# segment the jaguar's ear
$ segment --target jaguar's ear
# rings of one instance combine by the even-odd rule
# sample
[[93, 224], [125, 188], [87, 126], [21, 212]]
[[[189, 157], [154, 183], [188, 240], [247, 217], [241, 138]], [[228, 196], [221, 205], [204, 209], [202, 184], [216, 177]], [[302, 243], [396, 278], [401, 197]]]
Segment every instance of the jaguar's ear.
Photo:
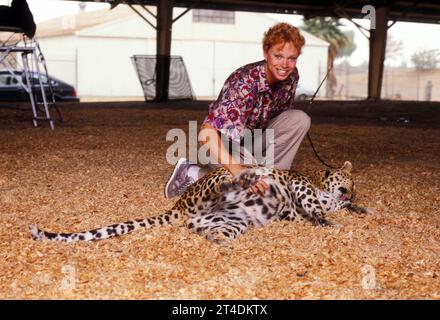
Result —
[[347, 173], [351, 173], [352, 167], [352, 166], [351, 162], [347, 161], [346, 161], [342, 167], [341, 170]]

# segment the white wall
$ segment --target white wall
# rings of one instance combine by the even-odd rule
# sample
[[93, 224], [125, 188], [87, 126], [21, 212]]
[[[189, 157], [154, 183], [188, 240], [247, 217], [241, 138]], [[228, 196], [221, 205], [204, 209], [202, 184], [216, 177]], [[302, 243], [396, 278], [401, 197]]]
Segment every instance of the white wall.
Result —
[[[155, 30], [135, 14], [132, 19], [115, 21], [83, 30], [74, 35], [50, 38], [40, 38], [40, 43], [48, 61], [49, 73], [76, 86], [79, 96], [126, 96], [143, 98], [142, 89], [131, 61], [132, 56], [138, 54], [156, 54]], [[193, 23], [191, 10], [173, 25], [171, 54], [183, 56], [194, 91], [197, 97], [215, 98], [229, 75], [240, 66], [263, 59], [261, 44], [263, 33], [277, 21], [264, 14], [241, 12], [236, 12], [236, 23], [231, 25], [222, 25], [206, 23]], [[312, 44], [305, 47], [298, 63], [302, 84], [314, 90], [322, 77], [319, 73], [319, 65], [325, 70], [327, 55], [327, 48], [321, 40], [312, 37], [308, 42], [306, 36], [306, 43]], [[177, 16], [183, 9], [176, 9], [173, 16]]]
[[172, 46], [172, 54], [182, 56], [184, 60], [190, 79], [193, 89], [197, 97], [216, 97], [220, 91], [224, 82], [233, 71], [244, 64], [255, 62], [262, 59], [262, 55], [260, 52], [260, 45], [256, 43], [243, 43], [220, 41], [213, 41], [201, 40], [197, 41], [183, 40], [174, 40]]
[[218, 95], [225, 81], [234, 70], [246, 64], [255, 62], [264, 59], [260, 42], [253, 43], [245, 42], [238, 42], [234, 43], [228, 42], [216, 42], [215, 68], [216, 72], [215, 95]]
[[196, 96], [211, 96], [213, 91], [212, 86], [214, 75], [212, 60], [214, 47], [214, 41], [204, 41], [176, 40], [178, 39], [172, 41], [172, 47], [171, 51], [173, 55], [179, 55], [183, 58], [191, 83], [193, 89]]
[[40, 48], [46, 60], [48, 68], [49, 74], [62, 80], [76, 87], [77, 87], [77, 77], [76, 73], [77, 63], [76, 59], [77, 45], [76, 37], [72, 35], [70, 36], [58, 37], [54, 37], [39, 39]]
[[[327, 47], [317, 46], [305, 46], [298, 60], [297, 67], [299, 71], [300, 77], [300, 84], [309, 89], [315, 91], [318, 87], [320, 83], [325, 75], [327, 66]], [[325, 86], [322, 86], [317, 96], [325, 96]]]
[[[269, 27], [278, 22], [263, 14], [244, 12], [236, 12], [236, 23], [232, 25], [215, 25], [208, 23], [193, 23], [191, 11], [173, 25], [173, 31], [172, 54], [181, 55], [185, 62], [196, 96], [201, 97], [216, 97], [220, 91], [224, 82], [233, 71], [246, 64], [258, 61], [263, 59], [262, 47], [261, 43], [264, 33]], [[327, 47], [323, 41], [312, 36], [306, 35], [306, 45], [300, 58], [298, 64], [301, 82], [304, 86], [313, 90], [317, 88], [322, 77], [319, 71], [321, 65], [325, 69], [327, 62]], [[318, 95], [325, 95], [324, 86]], [[175, 10], [175, 16], [181, 11]]]
[[134, 67], [131, 60], [134, 53], [139, 52], [147, 52], [155, 49], [155, 44], [154, 40], [122, 38], [78, 37], [78, 90], [79, 95], [92, 96], [143, 96], [142, 89]]

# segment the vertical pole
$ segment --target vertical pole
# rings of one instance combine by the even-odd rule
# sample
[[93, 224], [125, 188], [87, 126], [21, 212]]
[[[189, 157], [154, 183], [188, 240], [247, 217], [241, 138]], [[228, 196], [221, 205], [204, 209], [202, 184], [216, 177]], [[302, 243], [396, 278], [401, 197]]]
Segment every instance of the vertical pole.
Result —
[[32, 86], [31, 77], [30, 78], [31, 72], [30, 67], [28, 59], [27, 52], [23, 52], [22, 54], [23, 70], [25, 75], [26, 81], [25, 79], [26, 83], [25, 85], [27, 90], [26, 90], [30, 98], [33, 116], [33, 121], [34, 127], [38, 127], [37, 120], [38, 116], [36, 106], [36, 102], [34, 98], [33, 90]]
[[157, 36], [156, 59], [156, 94], [155, 101], [167, 101], [169, 96], [169, 86], [170, 64], [171, 41], [172, 31], [173, 0], [162, 0], [157, 2]]
[[387, 27], [388, 17], [388, 7], [384, 7], [376, 8], [376, 23], [375, 28], [370, 29], [370, 46], [369, 63], [368, 86], [368, 100], [379, 100], [381, 97], [381, 90], [383, 78], [383, 71], [385, 56], [385, 52], [387, 35], [388, 25]]
[[78, 77], [79, 72], [78, 55], [78, 48], [76, 48], [75, 51], [75, 86], [78, 96], [79, 94], [79, 75]]
[[416, 94], [417, 92], [416, 101], [419, 101], [419, 93], [420, 81], [420, 77], [419, 70], [416, 69], [417, 77], [416, 76], [417, 82], [417, 87]]
[[394, 72], [391, 68], [390, 70], [391, 80], [391, 97], [394, 97]]
[[212, 81], [212, 97], [215, 97], [216, 93], [216, 41], [214, 41], [212, 42], [213, 46], [213, 56], [212, 63], [213, 67], [212, 72], [213, 72]]
[[[321, 60], [318, 61], [318, 66], [317, 81], [317, 85], [315, 86], [319, 86], [319, 85], [321, 82], [321, 80], [323, 72], [321, 66]], [[316, 96], [325, 96], [326, 94], [326, 93], [324, 94], [319, 94]]]
[[347, 60], [346, 67], [346, 76], [345, 83], [346, 81], [345, 90], [345, 96], [347, 100], [349, 97], [349, 90], [350, 76], [349, 78], [350, 72], [350, 65], [348, 61]]
[[[53, 120], [50, 115], [48, 103], [46, 95], [46, 93], [43, 82], [42, 82], [40, 70], [39, 66], [39, 62], [37, 54], [37, 49], [36, 47], [33, 51], [33, 57], [35, 62], [35, 66], [38, 78], [38, 83], [40, 87], [40, 90], [43, 102], [46, 118], [49, 122], [51, 129], [54, 130], [55, 128]], [[49, 87], [50, 85], [50, 80], [47, 73], [46, 73], [48, 84]], [[31, 81], [31, 85], [32, 87], [32, 83]]]

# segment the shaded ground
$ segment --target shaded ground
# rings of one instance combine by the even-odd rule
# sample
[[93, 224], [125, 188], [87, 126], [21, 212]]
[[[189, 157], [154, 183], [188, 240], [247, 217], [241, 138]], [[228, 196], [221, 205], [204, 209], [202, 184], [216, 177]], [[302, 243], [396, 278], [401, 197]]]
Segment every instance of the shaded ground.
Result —
[[[409, 123], [378, 119], [382, 114], [345, 110], [345, 117], [336, 117], [344, 106], [338, 105], [326, 115], [319, 103], [311, 112], [314, 121], [311, 132], [316, 148], [328, 162], [339, 166], [346, 160], [352, 161], [357, 184], [358, 204], [374, 209], [373, 215], [358, 216], [342, 211], [334, 214], [332, 220], [344, 225], [342, 229], [318, 228], [308, 225], [279, 222], [262, 229], [252, 230], [235, 241], [230, 248], [217, 246], [183, 228], [167, 227], [144, 230], [118, 238], [90, 243], [65, 244], [32, 241], [26, 226], [32, 222], [53, 231], [77, 231], [156, 214], [172, 207], [172, 201], [165, 199], [162, 190], [173, 167], [166, 162], [165, 153], [170, 143], [165, 140], [166, 132], [173, 128], [187, 129], [189, 120], [202, 120], [205, 114], [204, 106], [200, 103], [200, 110], [179, 110], [174, 103], [144, 108], [142, 104], [96, 105], [92, 108], [67, 105], [61, 107], [66, 124], [52, 132], [46, 127], [32, 128], [26, 113], [0, 108], [0, 299], [19, 298], [204, 299], [440, 299], [440, 208], [440, 133], [435, 106], [425, 106], [430, 112], [421, 113], [402, 106], [402, 112], [414, 114]], [[295, 168], [306, 173], [321, 166], [305, 140], [295, 162]]]

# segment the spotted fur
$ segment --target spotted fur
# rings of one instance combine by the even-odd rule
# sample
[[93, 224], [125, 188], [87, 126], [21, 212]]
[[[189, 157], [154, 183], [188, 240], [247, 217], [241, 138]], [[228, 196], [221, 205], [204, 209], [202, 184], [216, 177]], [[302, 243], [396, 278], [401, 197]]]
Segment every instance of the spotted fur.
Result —
[[[36, 225], [30, 225], [30, 229], [33, 239], [71, 242], [76, 241], [88, 241], [105, 239], [125, 234], [141, 228], [147, 228], [159, 225], [184, 225], [194, 232], [204, 236], [208, 239], [217, 242], [234, 239], [251, 227], [262, 227], [276, 220], [303, 221], [309, 221], [318, 226], [334, 225], [326, 217], [327, 213], [333, 212], [345, 208], [356, 213], [366, 213], [366, 210], [353, 204], [353, 200], [355, 189], [351, 174], [352, 164], [347, 161], [342, 168], [316, 172], [313, 179], [291, 171], [287, 171], [257, 167], [245, 169], [238, 176], [233, 177], [223, 168], [219, 168], [195, 182], [180, 198], [171, 209], [162, 214], [149, 218], [129, 221], [79, 233], [53, 233], [38, 229]], [[263, 196], [250, 192], [246, 190], [259, 179], [264, 179], [269, 187]]]

